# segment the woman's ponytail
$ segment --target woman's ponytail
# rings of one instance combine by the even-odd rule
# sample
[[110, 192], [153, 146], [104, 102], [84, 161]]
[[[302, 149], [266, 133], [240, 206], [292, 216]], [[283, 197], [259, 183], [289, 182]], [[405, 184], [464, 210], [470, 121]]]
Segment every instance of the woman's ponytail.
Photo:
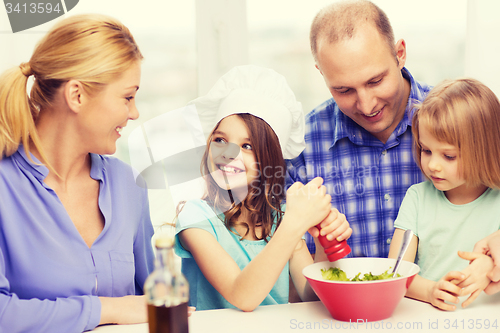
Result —
[[18, 148], [21, 142], [28, 148], [30, 133], [36, 133], [33, 116], [33, 112], [31, 109], [26, 87], [28, 78], [24, 73], [28, 73], [26, 67], [19, 66], [6, 71], [0, 77], [0, 158], [12, 155]]

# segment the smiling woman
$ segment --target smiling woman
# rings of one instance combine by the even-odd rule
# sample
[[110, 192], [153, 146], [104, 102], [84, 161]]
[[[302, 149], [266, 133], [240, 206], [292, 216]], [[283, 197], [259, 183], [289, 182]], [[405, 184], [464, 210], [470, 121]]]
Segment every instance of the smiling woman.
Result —
[[[142, 54], [129, 30], [113, 18], [95, 15], [80, 15], [60, 21], [38, 44], [30, 60], [4, 73], [0, 78], [0, 210], [0, 331], [10, 332], [31, 331], [58, 332], [81, 332], [106, 323], [135, 323], [147, 321], [142, 285], [152, 269], [154, 256], [151, 245], [152, 228], [146, 188], [137, 185], [131, 167], [115, 158], [100, 155], [115, 153], [117, 140], [129, 120], [137, 119], [139, 114], [135, 104], [135, 96], [140, 84]], [[29, 76], [34, 76], [34, 83], [28, 98], [26, 85]]]

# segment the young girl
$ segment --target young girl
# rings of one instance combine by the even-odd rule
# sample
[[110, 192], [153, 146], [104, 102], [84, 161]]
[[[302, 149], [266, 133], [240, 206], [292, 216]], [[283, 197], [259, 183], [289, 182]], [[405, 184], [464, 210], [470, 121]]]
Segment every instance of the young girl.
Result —
[[444, 310], [454, 310], [457, 306], [446, 302], [459, 303], [458, 296], [471, 295], [461, 306], [468, 306], [490, 282], [486, 275], [493, 267], [492, 258], [479, 253], [469, 266], [456, 253], [460, 250], [472, 251], [475, 243], [499, 229], [500, 201], [500, 146], [500, 104], [493, 92], [478, 81], [470, 78], [444, 82], [434, 88], [414, 115], [412, 128], [417, 162], [428, 181], [412, 186], [405, 196], [395, 223], [395, 231], [391, 245], [389, 257], [396, 257], [404, 230], [411, 229], [414, 235], [404, 260], [414, 261], [416, 254], [421, 271], [410, 286], [406, 296], [424, 301]]
[[[286, 214], [282, 205], [285, 198], [285, 163], [283, 158], [300, 154], [303, 137], [303, 116], [300, 107], [283, 77], [273, 71], [253, 66], [242, 66], [234, 69], [224, 76], [207, 95], [194, 102], [203, 121], [213, 118], [211, 127], [216, 124], [209, 136], [207, 149], [202, 164], [202, 171], [206, 180], [207, 192], [203, 199], [188, 201], [179, 214], [176, 227], [177, 237], [176, 252], [183, 258], [182, 269], [190, 284], [190, 305], [199, 310], [236, 307], [244, 311], [251, 311], [260, 305], [288, 303], [289, 273], [302, 300], [315, 299], [315, 295], [302, 274], [302, 269], [313, 262], [302, 237], [308, 230], [318, 237], [319, 232], [314, 226], [321, 222], [321, 233], [331, 239], [343, 240], [349, 237], [352, 232], [344, 216], [331, 208], [330, 199], [320, 177], [305, 185], [298, 183], [291, 186], [286, 193]], [[318, 260], [325, 259], [324, 255], [318, 255]]]

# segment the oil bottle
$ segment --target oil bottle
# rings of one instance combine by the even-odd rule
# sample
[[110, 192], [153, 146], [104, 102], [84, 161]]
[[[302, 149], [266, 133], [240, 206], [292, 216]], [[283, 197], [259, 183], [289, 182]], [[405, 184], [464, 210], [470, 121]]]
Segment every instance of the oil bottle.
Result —
[[174, 244], [174, 240], [172, 237], [162, 236], [155, 240], [156, 254], [155, 269], [147, 278], [144, 285], [144, 291], [146, 298], [148, 309], [149, 333], [188, 333], [188, 311], [189, 289], [188, 282], [181, 272], [180, 267], [177, 267], [173, 248]]

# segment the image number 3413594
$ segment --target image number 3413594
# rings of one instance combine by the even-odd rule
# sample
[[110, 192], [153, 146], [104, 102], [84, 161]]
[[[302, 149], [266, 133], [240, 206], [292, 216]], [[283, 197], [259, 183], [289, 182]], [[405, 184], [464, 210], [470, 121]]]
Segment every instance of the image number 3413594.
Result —
[[5, 9], [7, 13], [13, 33], [26, 30], [48, 22], [68, 12], [76, 6], [79, 0], [8, 0], [4, 0]]

